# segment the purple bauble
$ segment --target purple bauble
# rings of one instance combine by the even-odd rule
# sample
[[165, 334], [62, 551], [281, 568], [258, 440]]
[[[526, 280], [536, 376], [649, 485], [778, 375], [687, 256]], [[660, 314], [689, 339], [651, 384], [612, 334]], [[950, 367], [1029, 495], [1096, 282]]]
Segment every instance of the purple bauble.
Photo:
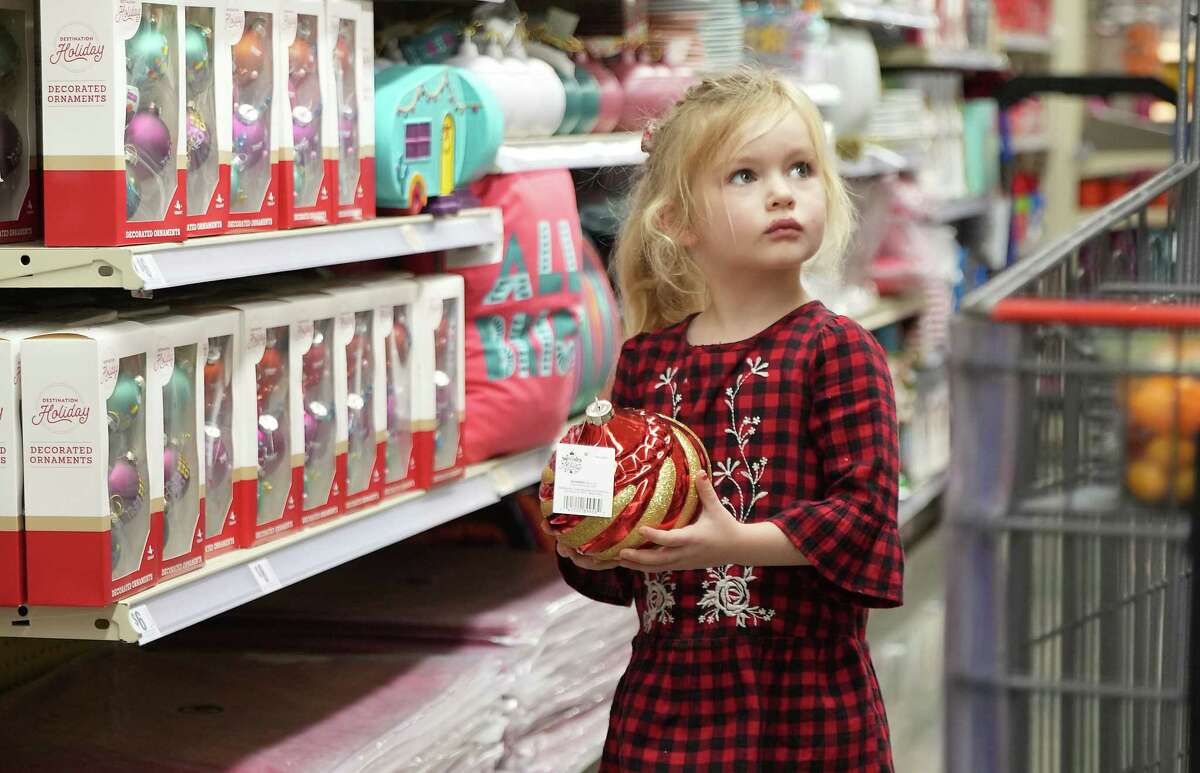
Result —
[[23, 143], [19, 130], [13, 122], [6, 114], [0, 113], [0, 183], [6, 182], [10, 180], [20, 165], [23, 152]]
[[146, 108], [139, 110], [130, 118], [125, 131], [125, 144], [127, 156], [132, 152], [137, 160], [141, 162], [134, 165], [135, 172], [156, 175], [160, 173], [167, 167], [172, 155], [172, 139], [168, 128], [161, 118], [157, 106], [151, 105]]
[[200, 168], [207, 160], [211, 151], [211, 135], [208, 125], [203, 116], [194, 106], [189, 106], [187, 113], [187, 148], [190, 172]]
[[339, 136], [343, 149], [355, 148], [357, 144], [357, 116], [356, 111], [353, 107], [347, 106], [339, 110]]
[[259, 416], [258, 429], [258, 467], [266, 472], [272, 469], [288, 452], [286, 438], [283, 427], [275, 417], [269, 414], [263, 414]]
[[261, 111], [252, 105], [242, 104], [237, 107], [234, 113], [233, 135], [234, 139], [234, 153], [239, 167], [243, 170], [251, 168], [264, 161], [269, 153], [267, 126]]
[[293, 131], [294, 147], [298, 157], [319, 150], [319, 120], [312, 110], [303, 106], [293, 108]]
[[188, 487], [190, 480], [190, 471], [177, 448], [171, 446], [164, 449], [164, 481], [167, 500], [177, 500], [183, 497]]
[[110, 470], [108, 478], [109, 489], [111, 496], [117, 496], [127, 501], [136, 500], [139, 495], [140, 487], [140, 482], [137, 470], [133, 463], [126, 459], [119, 459]]
[[304, 417], [304, 436], [306, 451], [316, 442], [320, 428], [320, 423], [311, 413], [305, 412]]
[[228, 449], [218, 428], [208, 424], [205, 431], [206, 473], [206, 482], [209, 487], [218, 487], [223, 485], [231, 469], [231, 461]]

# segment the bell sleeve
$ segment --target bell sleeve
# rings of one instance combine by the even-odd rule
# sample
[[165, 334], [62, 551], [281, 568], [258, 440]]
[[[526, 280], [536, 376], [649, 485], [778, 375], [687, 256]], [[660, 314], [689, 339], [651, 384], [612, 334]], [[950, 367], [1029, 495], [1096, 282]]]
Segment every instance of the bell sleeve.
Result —
[[[599, 571], [584, 570], [576, 566], [568, 559], [558, 557], [559, 570], [565, 582], [576, 591], [587, 597], [600, 602], [621, 606], [630, 606], [634, 597], [634, 573], [622, 567]], [[639, 407], [636, 397], [635, 346], [636, 339], [632, 339], [624, 344], [617, 363], [610, 399], [617, 407]]]
[[803, 381], [811, 388], [807, 433], [815, 451], [821, 499], [796, 501], [770, 519], [806, 558], [833, 594], [858, 607], [893, 607], [902, 604], [903, 553], [897, 523], [899, 460], [897, 424], [893, 386], [884, 352], [872, 335], [856, 323], [843, 317], [835, 317], [823, 327]]

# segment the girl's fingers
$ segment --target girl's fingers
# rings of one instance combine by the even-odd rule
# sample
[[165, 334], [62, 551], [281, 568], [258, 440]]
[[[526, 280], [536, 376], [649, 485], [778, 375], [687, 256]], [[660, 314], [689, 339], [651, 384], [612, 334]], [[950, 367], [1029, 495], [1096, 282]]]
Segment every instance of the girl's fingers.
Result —
[[649, 548], [647, 549], [624, 549], [619, 556], [621, 565], [630, 568], [641, 570], [657, 570], [674, 564], [679, 560], [680, 550], [676, 548]]
[[668, 531], [649, 527], [641, 527], [640, 532], [643, 537], [653, 544], [664, 547], [681, 547], [691, 543], [690, 527], [685, 527], [681, 529]]
[[707, 473], [701, 472], [696, 479], [696, 489], [704, 509], [717, 508], [724, 509], [712, 485], [711, 480]]

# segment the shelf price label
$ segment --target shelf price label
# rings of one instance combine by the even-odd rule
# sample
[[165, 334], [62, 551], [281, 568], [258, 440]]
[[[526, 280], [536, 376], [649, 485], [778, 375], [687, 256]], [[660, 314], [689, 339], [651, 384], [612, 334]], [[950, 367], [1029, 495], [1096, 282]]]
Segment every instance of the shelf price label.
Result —
[[259, 587], [261, 592], [265, 594], [272, 592], [281, 588], [282, 584], [268, 558], [263, 558], [250, 563], [248, 566], [252, 576]]
[[129, 609], [129, 621], [141, 640], [151, 640], [160, 638], [162, 634], [155, 621], [147, 605], [140, 605]]
[[166, 286], [166, 280], [160, 269], [157, 261], [152, 254], [144, 253], [134, 253], [132, 257], [132, 267], [142, 281], [144, 289], [151, 290]]

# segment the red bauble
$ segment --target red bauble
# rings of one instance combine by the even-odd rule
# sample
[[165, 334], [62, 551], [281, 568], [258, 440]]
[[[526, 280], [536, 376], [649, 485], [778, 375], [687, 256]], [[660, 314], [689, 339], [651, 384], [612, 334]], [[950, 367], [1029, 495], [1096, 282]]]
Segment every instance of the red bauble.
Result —
[[291, 79], [296, 82], [302, 81], [316, 70], [316, 57], [314, 48], [308, 39], [298, 36], [289, 47], [289, 74]]
[[645, 543], [639, 530], [643, 525], [668, 530], [690, 524], [700, 507], [694, 480], [700, 472], [711, 472], [708, 455], [700, 439], [683, 424], [661, 415], [639, 410], [615, 409], [604, 400], [589, 405], [586, 422], [571, 428], [563, 438], [564, 443], [594, 446], [606, 446], [615, 449], [617, 466], [614, 487], [613, 518], [585, 517], [553, 513], [555, 457], [543, 473], [539, 494], [543, 514], [560, 541], [584, 554], [606, 560], [615, 559], [622, 549], [639, 547]]
[[204, 367], [204, 378], [206, 398], [207, 402], [210, 406], [225, 387], [225, 381], [224, 376], [225, 372], [223, 360], [218, 359], [206, 363]]
[[393, 327], [392, 336], [396, 355], [401, 363], [407, 362], [409, 354], [410, 344], [410, 334], [407, 325], [402, 321], [396, 321]]
[[314, 341], [303, 359], [303, 366], [302, 377], [305, 388], [313, 388], [320, 384], [328, 366], [328, 355], [326, 346], [323, 341]]
[[232, 58], [234, 69], [234, 76], [238, 85], [245, 85], [257, 79], [267, 59], [268, 49], [265, 24], [259, 19], [250, 28], [245, 30], [243, 36], [232, 48]]
[[278, 349], [267, 346], [257, 366], [257, 380], [260, 391], [273, 389], [285, 376], [285, 365], [283, 356]]

